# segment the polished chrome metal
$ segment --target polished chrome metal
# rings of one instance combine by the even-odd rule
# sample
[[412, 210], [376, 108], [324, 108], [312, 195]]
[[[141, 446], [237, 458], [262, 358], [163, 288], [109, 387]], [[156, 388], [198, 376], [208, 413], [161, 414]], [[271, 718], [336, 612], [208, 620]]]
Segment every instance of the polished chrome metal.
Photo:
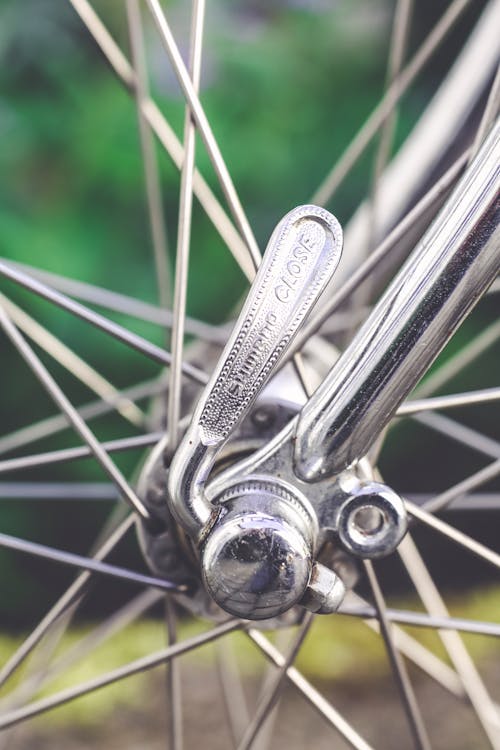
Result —
[[277, 482], [287, 487], [302, 504], [312, 508], [319, 524], [319, 530], [313, 549], [313, 556], [325, 538], [335, 535], [350, 553], [366, 558], [379, 557], [394, 551], [406, 533], [407, 521], [404, 502], [394, 491], [382, 483], [366, 480], [358, 476], [355, 468], [345, 470], [335, 477], [324, 477], [315, 482], [307, 482], [295, 474], [293, 466], [294, 433], [300, 413], [264, 447], [216, 476], [207, 487], [207, 496], [214, 504], [223, 493], [244, 480], [250, 481], [257, 477], [270, 483]]
[[307, 512], [306, 507], [288, 488], [275, 482], [267, 482], [254, 479], [233, 487], [219, 499], [222, 510], [222, 519], [218, 521], [202, 548], [201, 567], [206, 589], [221, 607], [235, 616], [254, 619], [270, 619], [289, 609], [305, 595], [312, 569], [312, 551], [317, 523], [313, 511]]
[[407, 518], [403, 500], [392, 490], [385, 485], [375, 482], [360, 482], [353, 493], [343, 502], [338, 511], [337, 530], [338, 535], [345, 548], [358, 556], [365, 558], [373, 558], [385, 556], [396, 548], [406, 533], [407, 527]]
[[477, 156], [457, 186], [443, 209], [335, 367], [303, 409], [297, 425], [294, 459], [296, 473], [308, 482], [337, 474], [363, 456], [462, 320], [500, 270], [500, 229], [498, 223], [498, 165], [500, 158], [500, 121], [497, 121]]
[[262, 388], [272, 375], [295, 334], [331, 277], [340, 259], [342, 236], [340, 225], [329, 212], [314, 206], [303, 206], [294, 209], [282, 219], [274, 231], [256, 277], [234, 330], [225, 348], [218, 365], [198, 403], [191, 423], [173, 459], [169, 473], [169, 493], [172, 511], [178, 521], [192, 537], [198, 538], [215, 510], [205, 495], [204, 485], [219, 452], [245, 415]]
[[346, 588], [342, 580], [334, 571], [319, 563], [315, 562], [312, 569], [308, 585], [304, 595], [300, 602], [301, 606], [317, 614], [329, 614], [335, 612], [343, 601], [346, 592]]

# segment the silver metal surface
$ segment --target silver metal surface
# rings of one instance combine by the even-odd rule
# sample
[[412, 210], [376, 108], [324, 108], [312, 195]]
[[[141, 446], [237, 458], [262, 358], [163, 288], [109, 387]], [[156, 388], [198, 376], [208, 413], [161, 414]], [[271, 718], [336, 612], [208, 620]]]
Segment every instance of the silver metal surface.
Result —
[[300, 602], [301, 605], [312, 612], [318, 614], [330, 614], [337, 611], [343, 600], [346, 593], [346, 588], [340, 577], [333, 571], [320, 563], [315, 562], [312, 568], [311, 574], [307, 588], [304, 595]]
[[[192, 217], [193, 193], [193, 181], [195, 164], [196, 132], [189, 105], [186, 103], [184, 123], [184, 161], [182, 166], [179, 204], [174, 293], [173, 320], [171, 343], [172, 363], [170, 370], [167, 409], [168, 440], [169, 448], [172, 452], [178, 445], [180, 434], [178, 425], [181, 413], [182, 363], [184, 352], [185, 325]], [[205, 12], [205, 0], [194, 0], [192, 13], [189, 64], [189, 71], [194, 89], [198, 94], [201, 72], [202, 47]]]
[[374, 558], [382, 556], [395, 549], [407, 531], [407, 518], [403, 500], [392, 490], [383, 484], [372, 482], [363, 482], [357, 487], [355, 492], [343, 502], [338, 511], [337, 533], [345, 548], [355, 554], [365, 558]]
[[213, 598], [223, 609], [236, 616], [254, 619], [268, 619], [288, 610], [304, 596], [311, 575], [314, 532], [314, 513], [306, 514], [300, 501], [285, 489], [275, 484], [250, 480], [231, 489], [229, 496], [219, 498], [224, 516], [214, 527], [202, 549], [201, 567], [205, 586]]
[[191, 536], [197, 538], [213, 514], [213, 508], [204, 492], [204, 485], [218, 453], [248, 410], [262, 388], [272, 375], [299, 327], [328, 282], [340, 259], [342, 235], [339, 223], [329, 212], [314, 206], [303, 206], [295, 209], [285, 216], [274, 231], [257, 275], [235, 327], [217, 367], [199, 401], [191, 423], [173, 459], [169, 474], [169, 492], [172, 512], [178, 521]]
[[498, 165], [500, 158], [500, 122], [497, 121], [475, 160], [466, 172], [443, 209], [337, 364], [303, 409], [297, 425], [294, 457], [296, 473], [311, 483], [321, 477], [335, 475], [363, 456], [462, 320], [500, 270], [500, 230], [498, 226]]
[[[259, 503], [265, 503], [265, 495], [279, 483], [302, 508], [312, 506], [322, 532], [306, 544], [308, 550], [297, 553], [305, 538], [285, 541], [293, 563], [289, 572], [294, 582], [288, 589], [291, 603], [299, 600], [298, 593], [321, 538], [330, 531], [335, 532], [347, 550], [365, 558], [381, 556], [395, 549], [407, 531], [405, 503], [385, 485], [360, 480], [351, 466], [361, 458], [477, 298], [498, 273], [500, 262], [498, 255], [499, 234], [495, 221], [497, 163], [500, 149], [497, 124], [447, 204], [370, 317], [362, 331], [294, 421], [261, 450], [220, 474], [203, 493], [204, 518], [188, 513], [197, 520], [197, 535], [202, 521], [209, 522], [213, 502], [217, 502], [241, 481], [269, 483], [259, 494]], [[201, 489], [213, 463], [202, 443], [224, 443], [231, 431], [231, 418], [219, 425], [219, 415], [228, 409], [227, 384], [232, 382], [226, 362], [234, 369], [235, 354], [231, 356], [232, 341], [212, 382], [222, 376], [222, 405], [212, 384], [198, 409], [199, 419], [193, 423], [198, 431], [207, 425], [212, 428], [201, 437], [189, 429], [185, 441], [191, 451], [176, 455], [179, 464], [170, 487], [192, 502], [194, 483]], [[241, 523], [230, 530], [212, 514], [218, 545], [202, 562], [205, 580], [212, 595], [220, 583], [221, 566], [232, 556], [232, 565], [243, 556], [236, 550], [240, 545]], [[272, 540], [271, 519], [257, 519], [251, 534], [266, 528], [268, 550]], [[242, 566], [236, 579], [245, 596], [249, 578], [244, 574]], [[217, 601], [224, 607], [223, 598], [230, 596], [227, 580], [217, 592]], [[237, 403], [231, 413], [235, 423], [239, 417]], [[233, 609], [227, 610], [242, 615], [243, 609]], [[256, 612], [245, 611], [244, 616], [253, 617]]]

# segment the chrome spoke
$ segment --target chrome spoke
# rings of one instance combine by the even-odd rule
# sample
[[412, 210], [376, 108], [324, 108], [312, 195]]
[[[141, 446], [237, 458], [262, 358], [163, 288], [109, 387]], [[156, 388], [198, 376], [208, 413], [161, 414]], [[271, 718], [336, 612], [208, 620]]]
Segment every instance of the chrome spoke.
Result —
[[421, 509], [429, 514], [438, 512], [449, 505], [455, 499], [468, 493], [494, 478], [500, 474], [500, 459], [497, 459], [482, 469], [476, 472], [447, 490], [426, 502]]
[[175, 41], [164, 13], [158, 0], [146, 0], [161, 39], [188, 104], [217, 176], [236, 225], [245, 241], [254, 263], [257, 267], [261, 257], [260, 252], [234, 186], [230, 175], [191, 79]]
[[[309, 703], [313, 706], [332, 728], [339, 732], [344, 739], [356, 750], [374, 750], [326, 699], [311, 684], [295, 667], [289, 666], [286, 672], [287, 679], [295, 686]], [[280, 669], [285, 663], [285, 658], [265, 636], [259, 630], [251, 629], [247, 631], [249, 637], [266, 657]]]
[[[253, 279], [253, 270], [248, 249], [211, 190], [197, 170], [194, 177], [194, 191], [209, 218], [249, 280]], [[113, 39], [104, 25], [87, 0], [68, 0], [71, 4], [85, 25], [118, 77], [132, 93], [135, 89], [136, 83], [133, 68]], [[178, 169], [180, 169], [184, 160], [184, 153], [182, 145], [163, 115], [150, 98], [141, 103], [143, 115]]]
[[[0, 702], [0, 706], [10, 709], [14, 706], [22, 705], [30, 697], [40, 689], [83, 658], [87, 656], [114, 635], [123, 630], [163, 597], [163, 593], [157, 590], [146, 589], [113, 614], [100, 624], [93, 627], [91, 631], [80, 639], [72, 646], [68, 648], [50, 664], [47, 659], [26, 679], [22, 682], [21, 686], [10, 693]], [[66, 624], [63, 618], [62, 625]]]
[[[19, 271], [0, 261], [0, 273], [18, 284], [91, 324], [98, 329], [108, 333], [118, 340], [155, 361], [161, 364], [170, 365], [172, 356], [164, 350], [125, 328], [113, 322], [31, 277], [26, 273]], [[207, 382], [207, 377], [205, 373], [187, 363], [183, 363], [183, 372], [195, 381], [203, 384]]]
[[314, 614], [309, 612], [305, 616], [304, 621], [301, 625], [297, 634], [287, 655], [271, 683], [260, 699], [255, 713], [243, 736], [241, 741], [238, 746], [238, 750], [249, 750], [257, 736], [278, 700], [283, 689], [288, 670], [292, 666], [305, 639], [314, 621]]
[[[26, 446], [31, 443], [56, 434], [70, 427], [65, 416], [61, 414], [57, 414], [16, 430], [0, 438], [0, 455]], [[132, 400], [136, 400], [157, 395], [165, 391], [165, 384], [162, 379], [155, 378], [130, 387], [121, 391], [120, 394]], [[114, 407], [99, 399], [78, 408], [78, 414], [86, 421], [105, 415], [112, 411]]]
[[430, 413], [414, 415], [413, 419], [417, 422], [471, 449], [491, 458], [500, 458], [500, 443], [487, 436], [448, 417], [431, 411]]
[[[59, 618], [81, 597], [91, 579], [91, 573], [85, 572], [80, 574], [64, 593], [51, 608], [2, 668], [0, 672], [0, 685], [1, 687], [31, 653], [36, 646]], [[100, 545], [93, 557], [96, 561], [101, 561], [111, 553], [135, 523], [135, 517], [130, 513], [112, 532], [106, 540]]]
[[[94, 454], [88, 446], [79, 446], [72, 448], [64, 449], [0, 461], [0, 474], [57, 464], [90, 457]], [[123, 451], [152, 446], [159, 442], [163, 435], [160, 431], [148, 434], [114, 440], [101, 443], [104, 450], [109, 453]]]
[[463, 170], [466, 164], [468, 152], [464, 152], [447, 171], [400, 222], [370, 255], [350, 276], [338, 291], [333, 294], [317, 312], [313, 312], [297, 336], [291, 350], [292, 351], [302, 348], [312, 335], [316, 333], [322, 325], [353, 293], [369, 276], [376, 266], [384, 260], [402, 238], [427, 212], [436, 203], [442, 200], [451, 188]]
[[[500, 716], [462, 640], [456, 631], [450, 631], [439, 631], [439, 635], [456, 670], [461, 678], [464, 689], [489, 740], [490, 746], [496, 750], [500, 749], [500, 737], [498, 731], [498, 724]], [[430, 614], [440, 617], [448, 617], [449, 613], [439, 592], [423, 561], [421, 556], [412, 538], [409, 534], [403, 541], [398, 550], [399, 554], [408, 573], [425, 607]]]
[[242, 682], [237, 663], [237, 657], [232, 646], [232, 642], [229, 638], [216, 644], [216, 664], [226, 713], [234, 747], [236, 747], [244, 732], [249, 720], [247, 704]]
[[[485, 621], [472, 620], [464, 618], [450, 617], [438, 617], [418, 612], [388, 608], [386, 608], [386, 616], [389, 622], [418, 627], [434, 629], [460, 631], [496, 637], [500, 637], [500, 623]], [[377, 613], [375, 608], [364, 603], [361, 598], [357, 597], [361, 604], [352, 605], [347, 603], [343, 604], [338, 611], [338, 614], [368, 619], [376, 618]]]
[[396, 416], [406, 416], [416, 414], [425, 411], [449, 409], [488, 403], [500, 400], [500, 387], [493, 387], [474, 391], [427, 398], [408, 400], [401, 405], [396, 413]]
[[223, 624], [215, 627], [209, 631], [134, 661], [119, 668], [108, 672], [104, 675], [67, 689], [60, 691], [53, 695], [9, 712], [4, 716], [0, 718], [0, 729], [4, 729], [19, 723], [27, 719], [53, 709], [79, 697], [136, 674], [153, 668], [183, 654], [194, 650], [241, 627], [240, 621], [230, 620]]
[[[183, 720], [180, 663], [177, 659], [172, 659], [167, 662], [167, 709], [169, 721], [168, 729], [169, 735], [169, 750], [182, 750], [184, 745], [183, 740]], [[174, 646], [177, 642], [177, 621], [174, 602], [167, 596], [165, 602], [165, 614], [168, 639], [168, 646]]]
[[444, 13], [415, 54], [386, 92], [335, 165], [311, 198], [311, 202], [320, 205], [328, 204], [337, 190], [379, 130], [398, 102], [438, 49], [444, 39], [470, 3], [470, 0], [455, 0]]
[[[170, 371], [167, 412], [168, 416], [167, 421], [169, 451], [174, 451], [177, 447], [180, 435], [178, 426], [181, 406], [182, 366], [184, 343], [187, 289], [191, 232], [193, 192], [193, 179], [195, 164], [196, 130], [192, 117], [190, 105], [186, 103], [184, 123], [184, 162], [182, 167], [179, 205], [177, 247], [176, 255], [172, 338], [171, 342], [172, 364]], [[194, 93], [198, 94], [200, 84], [205, 0], [193, 0], [189, 64], [189, 73]]]
[[[379, 197], [378, 192], [379, 182], [388, 163], [393, 142], [397, 117], [397, 101], [390, 108], [389, 114], [381, 126], [379, 138], [374, 160], [373, 179], [368, 207], [370, 231], [368, 236], [367, 249], [367, 255], [379, 241], [379, 229], [377, 219], [377, 213]], [[398, 0], [394, 13], [392, 30], [389, 51], [386, 78], [386, 90], [390, 88], [400, 73], [406, 49], [410, 25], [410, 21], [413, 11], [414, 0]]]
[[123, 630], [137, 619], [163, 597], [163, 592], [152, 589], [146, 589], [132, 599], [125, 605], [100, 624], [92, 628], [92, 630], [71, 647], [64, 651], [52, 664], [44, 677], [44, 683], [62, 673], [69, 667], [88, 655], [114, 635]]
[[83, 500], [102, 501], [115, 501], [120, 499], [116, 489], [111, 483], [81, 482], [1, 482], [0, 487], [0, 499], [23, 500], [65, 500], [78, 501]]
[[[272, 745], [274, 732], [283, 699], [283, 690], [280, 688], [280, 693], [274, 705], [261, 725], [258, 734], [252, 744], [252, 750], [268, 750]], [[268, 664], [261, 680], [257, 695], [257, 701], [262, 702], [262, 696], [267, 695], [272, 688], [276, 678], [275, 674], [276, 670], [272, 664]], [[284, 655], [288, 654], [296, 634], [287, 628], [278, 630], [274, 642], [274, 646]], [[245, 728], [241, 735], [240, 739], [242, 738], [250, 722], [250, 718], [248, 718]]]
[[422, 381], [414, 391], [413, 395], [418, 398], [424, 398], [430, 395], [442, 387], [450, 380], [469, 365], [476, 361], [480, 356], [496, 343], [500, 336], [500, 321], [497, 320], [492, 323], [454, 355], [452, 356], [432, 373]]
[[[59, 275], [24, 263], [15, 262], [4, 257], [0, 258], [9, 265], [28, 274], [56, 290], [86, 302], [167, 328], [171, 328], [173, 323], [173, 313], [168, 309], [164, 309], [135, 298], [68, 277]], [[203, 340], [217, 344], [225, 344], [228, 333], [227, 325], [217, 326], [186, 316], [185, 324], [187, 333]]]
[[[386, 614], [393, 624], [393, 637], [397, 649], [417, 666], [421, 670], [452, 694], [460, 699], [464, 698], [463, 688], [458, 676], [450, 666], [439, 658], [431, 651], [397, 625], [397, 614], [394, 619], [394, 610], [387, 609]], [[359, 596], [350, 591], [349, 600], [359, 604], [354, 607], [350, 604], [343, 605], [343, 609], [337, 613], [361, 617], [361, 612], [372, 613], [373, 619], [364, 619], [365, 625], [375, 632], [380, 634], [380, 626], [376, 616], [376, 609], [370, 606]]]
[[75, 430], [89, 447], [102, 468], [118, 488], [124, 500], [130, 504], [142, 518], [148, 520], [152, 517], [147, 509], [103, 448], [92, 432], [51, 376], [40, 360], [19, 332], [0, 305], [0, 322], [6, 334], [31, 370], [67, 418]]
[[154, 258], [156, 269], [156, 276], [160, 303], [163, 308], [169, 307], [171, 296], [170, 289], [171, 285], [168, 261], [168, 246], [166, 230], [163, 215], [161, 190], [154, 142], [149, 124], [145, 119], [141, 104], [149, 98], [147, 74], [143, 37], [143, 32], [139, 0], [127, 0], [126, 7], [128, 28], [132, 60], [135, 76], [135, 93], [139, 131], [140, 147], [144, 171], [145, 187]]
[[[408, 136], [391, 160], [379, 182], [377, 216], [379, 236], [384, 238], [417, 201], [443, 168], [443, 155], [449, 152], [450, 144], [462, 142], [465, 122], [469, 123], [474, 113], [481, 104], [481, 98], [498, 64], [498, 55], [496, 33], [500, 17], [500, 5], [493, 0], [486, 6], [472, 29], [463, 47], [422, 112]], [[360, 252], [365, 247], [370, 230], [368, 202], [365, 198], [344, 227], [345, 252], [332, 288], [331, 294], [356, 271], [360, 263]], [[410, 233], [400, 241], [396, 257], [404, 257], [412, 244], [415, 234]], [[377, 289], [382, 281], [380, 274], [376, 274]], [[388, 263], [383, 268], [388, 270]]]
[[410, 515], [415, 519], [438, 532], [438, 533], [464, 548], [482, 560], [494, 566], [495, 568], [500, 569], [500, 555], [489, 548], [440, 519], [436, 517], [431, 513], [424, 509], [407, 500], [405, 500], [406, 507]]
[[186, 587], [155, 577], [149, 576], [127, 569], [80, 555], [68, 552], [6, 534], [0, 533], [0, 547], [9, 549], [24, 553], [88, 571], [121, 579], [131, 583], [154, 587], [166, 591], [186, 591]]
[[[469, 512], [500, 511], [500, 493], [490, 492], [478, 492], [457, 497], [448, 504], [446, 510]], [[433, 499], [434, 495], [427, 493], [414, 493], [408, 496], [410, 500], [420, 506], [424, 506], [425, 502]]]
[[430, 750], [430, 744], [417, 701], [401, 656], [395, 644], [391, 630], [391, 626], [386, 614], [386, 605], [371, 561], [365, 559], [363, 563], [373, 597], [381, 634], [385, 643], [387, 654], [392, 668], [395, 681], [399, 689], [400, 696], [414, 742], [415, 747], [419, 750]]
[[84, 384], [104, 401], [108, 402], [128, 421], [137, 426], [144, 426], [146, 419], [145, 415], [134, 402], [120, 395], [120, 391], [72, 350], [26, 313], [0, 293], [0, 301], [15, 325], [62, 366]]

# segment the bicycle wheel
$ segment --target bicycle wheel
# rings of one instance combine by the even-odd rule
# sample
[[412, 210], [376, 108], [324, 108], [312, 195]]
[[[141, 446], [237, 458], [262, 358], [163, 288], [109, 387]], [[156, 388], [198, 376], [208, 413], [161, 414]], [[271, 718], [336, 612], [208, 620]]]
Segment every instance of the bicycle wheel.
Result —
[[[214, 44], [203, 51], [204, 3], [193, 3], [188, 64], [184, 64], [177, 45], [186, 46], [185, 9], [129, 0], [122, 14], [103, 6], [116, 35], [130, 35], [130, 62], [86, 0], [70, 0], [94, 44], [82, 43], [82, 64], [91, 65], [95, 43], [131, 96], [110, 99], [110, 124], [97, 107], [88, 113], [74, 91], [75, 118], [70, 136], [82, 145], [77, 158], [91, 164], [88, 189], [93, 217], [115, 212], [109, 257], [87, 245], [62, 268], [39, 258], [47, 246], [47, 227], [40, 223], [40, 243], [0, 264], [5, 282], [0, 300], [6, 365], [12, 373], [4, 418], [9, 428], [0, 442], [3, 499], [10, 504], [0, 536], [1, 548], [18, 551], [4, 560], [17, 567], [24, 554], [37, 562], [22, 579], [28, 590], [21, 596], [5, 575], [5, 613], [12, 627], [36, 623], [6, 657], [0, 676], [3, 691], [0, 741], [15, 748], [44, 743], [52, 731], [68, 745], [152, 745], [166, 732], [171, 747], [302, 747], [312, 739], [318, 748], [337, 741], [340, 747], [500, 747], [496, 643], [499, 552], [497, 536], [499, 452], [493, 348], [498, 340], [496, 282], [369, 455], [371, 469], [415, 504], [418, 521], [393, 555], [377, 564], [361, 564], [334, 544], [323, 552], [350, 591], [339, 613], [322, 618], [295, 608], [260, 629], [226, 617], [199, 584], [199, 563], [183, 533], [170, 522], [168, 535], [157, 531], [154, 515], [165, 507], [166, 478], [156, 445], [168, 444], [167, 465], [232, 327], [226, 323], [260, 260], [258, 246], [222, 155], [228, 155], [262, 237], [288, 208], [307, 199], [336, 209], [345, 221], [345, 251], [333, 284], [311, 317], [318, 332], [303, 345], [303, 372], [285, 366], [227, 448], [219, 465], [222, 469], [269, 442], [305, 400], [304, 391], [318, 385], [369, 311], [377, 295], [431, 221], [490, 129], [498, 108], [498, 1], [479, 8], [465, 0], [453, 2], [426, 28], [409, 0], [398, 2], [392, 16], [388, 62], [379, 63], [379, 78], [387, 77], [383, 97], [325, 179], [325, 163], [332, 161], [331, 128], [345, 129], [346, 143], [365, 101], [351, 96], [352, 82], [326, 99], [334, 69], [348, 49], [377, 44], [364, 26], [384, 25], [386, 6], [337, 9], [216, 5], [205, 35]], [[123, 112], [136, 115], [154, 255], [144, 260], [143, 240], [119, 211], [137, 191], [137, 182], [118, 167], [116, 189], [124, 191], [122, 203], [112, 201], [99, 177], [99, 163], [133, 144], [117, 124]], [[164, 620], [169, 644], [150, 653], [139, 647], [122, 667], [112, 646], [130, 626], [133, 639]], [[131, 676], [168, 664], [166, 698], [157, 690], [161, 680], [141, 683], [120, 713], [102, 697], [106, 686], [116, 683], [118, 703]], [[171, 281], [162, 200], [171, 211], [179, 199], [175, 279]], [[84, 709], [87, 735], [72, 737], [61, 717], [90, 692], [97, 698]], [[82, 39], [57, 5], [46, 5], [58, 25], [58, 44], [73, 51]], [[121, 245], [141, 248], [129, 256], [134, 293], [120, 294]], [[43, 164], [34, 174], [45, 202], [60, 191]], [[167, 82], [151, 84], [162, 105], [158, 108], [148, 94], [147, 68], [175, 73]], [[216, 664], [179, 658], [216, 640]], [[154, 134], [181, 173], [180, 184], [155, 154]], [[440, 86], [416, 89], [421, 72], [434, 61]], [[224, 76], [246, 86], [221, 104], [219, 92]], [[369, 75], [373, 57], [355, 54], [356, 82]], [[61, 232], [60, 257], [70, 235], [80, 246], [78, 217]], [[91, 677], [72, 665], [98, 658], [106, 668]], [[70, 625], [78, 617], [93, 622], [75, 644]], [[328, 102], [316, 111], [306, 94], [320, 77], [319, 96]], [[175, 134], [163, 112], [185, 123], [181, 139]], [[209, 80], [198, 99], [202, 59], [207, 60]], [[159, 305], [143, 302], [156, 278]], [[74, 683], [44, 692], [61, 673]], [[286, 97], [280, 85], [290, 74], [297, 83]], [[150, 330], [136, 321], [161, 324], [155, 344]], [[186, 316], [189, 256], [193, 298]], [[29, 398], [30, 424], [17, 412]], [[382, 635], [375, 646], [364, 632], [368, 627]], [[467, 639], [466, 632], [484, 636], [481, 648]], [[180, 36], [176, 45], [167, 22], [172, 17]], [[75, 446], [66, 430], [69, 424], [82, 440]], [[34, 75], [27, 52], [24, 83]], [[46, 98], [56, 80], [41, 80]], [[332, 33], [340, 53], [330, 61]], [[88, 253], [98, 261], [98, 274], [87, 264]], [[255, 136], [258, 121], [266, 132], [260, 142]], [[82, 468], [85, 456], [95, 459], [91, 470]], [[372, 176], [366, 190], [363, 158]], [[313, 165], [305, 172], [301, 148]], [[258, 670], [253, 666], [256, 652], [264, 657]], [[218, 118], [213, 132], [206, 111]], [[107, 504], [88, 511], [96, 498]], [[152, 47], [146, 59], [144, 37]], [[273, 641], [264, 630], [278, 631]], [[30, 445], [43, 440], [35, 454]]]

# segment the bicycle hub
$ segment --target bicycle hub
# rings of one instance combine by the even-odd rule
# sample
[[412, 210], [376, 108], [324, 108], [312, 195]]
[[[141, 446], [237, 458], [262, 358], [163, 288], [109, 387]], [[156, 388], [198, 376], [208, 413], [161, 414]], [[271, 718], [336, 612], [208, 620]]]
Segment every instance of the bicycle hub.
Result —
[[192, 419], [168, 470], [168, 502], [171, 514], [189, 536], [196, 550], [205, 589], [222, 609], [239, 617], [258, 620], [274, 618], [297, 604], [319, 613], [335, 612], [344, 597], [345, 586], [335, 572], [315, 560], [324, 542], [333, 534], [352, 553], [370, 557], [384, 555], [398, 544], [407, 527], [403, 503], [388, 487], [372, 482], [363, 482], [352, 469], [336, 477], [309, 483], [294, 471], [293, 446], [297, 416], [257, 452], [215, 473], [217, 457], [252, 408], [254, 401], [276, 371], [297, 332], [334, 273], [341, 255], [342, 233], [337, 220], [326, 210], [310, 205], [292, 210], [276, 227], [232, 335], [194, 411]]

